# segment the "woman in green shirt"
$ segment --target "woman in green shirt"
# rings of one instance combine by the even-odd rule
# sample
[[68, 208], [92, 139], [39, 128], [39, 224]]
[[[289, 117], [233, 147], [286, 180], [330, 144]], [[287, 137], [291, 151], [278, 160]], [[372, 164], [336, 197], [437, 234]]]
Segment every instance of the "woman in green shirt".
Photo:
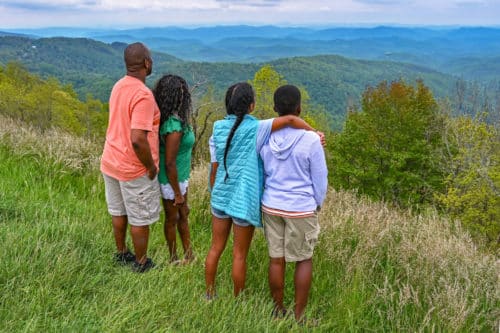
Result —
[[[156, 84], [153, 90], [155, 98], [161, 113], [160, 124], [160, 169], [158, 177], [160, 184], [165, 212], [164, 234], [166, 238], [170, 256], [170, 262], [175, 264], [191, 262], [194, 258], [191, 246], [188, 220], [189, 208], [187, 204], [188, 188], [188, 182], [190, 174], [192, 149], [195, 139], [193, 131], [189, 121], [191, 110], [191, 98], [187, 83], [183, 78], [175, 75], [164, 75]], [[178, 230], [184, 251], [184, 260], [179, 260], [176, 248], [176, 229]]]

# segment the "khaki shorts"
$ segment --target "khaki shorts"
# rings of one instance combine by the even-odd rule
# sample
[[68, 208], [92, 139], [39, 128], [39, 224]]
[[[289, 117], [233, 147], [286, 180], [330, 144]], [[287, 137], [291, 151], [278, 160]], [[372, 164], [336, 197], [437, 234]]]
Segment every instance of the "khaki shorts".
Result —
[[263, 213], [264, 232], [268, 245], [269, 256], [272, 258], [279, 258], [284, 257], [287, 262], [296, 262], [306, 260], [311, 258], [315, 247], [317, 243], [320, 230], [319, 222], [317, 215], [311, 217], [297, 218], [289, 218], [271, 215]]
[[135, 179], [130, 181], [120, 181], [107, 175], [103, 174], [105, 186], [105, 195], [109, 213], [113, 216], [127, 216], [129, 224], [135, 226], [146, 226], [158, 221], [160, 212], [160, 190], [159, 183], [156, 176], [154, 180], [150, 180], [147, 175]]

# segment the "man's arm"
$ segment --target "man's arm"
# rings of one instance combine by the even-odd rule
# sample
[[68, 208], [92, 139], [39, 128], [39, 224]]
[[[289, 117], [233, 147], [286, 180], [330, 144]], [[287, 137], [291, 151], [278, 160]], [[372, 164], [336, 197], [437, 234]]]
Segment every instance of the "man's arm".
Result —
[[147, 137], [148, 132], [144, 130], [136, 129], [131, 129], [131, 142], [135, 153], [138, 158], [148, 171], [148, 176], [152, 181], [157, 174], [158, 170], [154, 163], [149, 144]]
[[314, 131], [320, 138], [321, 143], [323, 146], [326, 144], [324, 132], [317, 131], [306, 122], [298, 116], [292, 115], [284, 115], [286, 116], [281, 116], [273, 119], [271, 129], [271, 133], [286, 127], [290, 127], [298, 129], [303, 129], [309, 131]]
[[284, 115], [286, 116], [281, 116], [273, 119], [271, 130], [271, 132], [273, 132], [286, 127], [290, 127], [299, 129], [303, 129], [311, 131], [315, 131], [314, 130], [309, 124], [299, 117], [294, 115]]

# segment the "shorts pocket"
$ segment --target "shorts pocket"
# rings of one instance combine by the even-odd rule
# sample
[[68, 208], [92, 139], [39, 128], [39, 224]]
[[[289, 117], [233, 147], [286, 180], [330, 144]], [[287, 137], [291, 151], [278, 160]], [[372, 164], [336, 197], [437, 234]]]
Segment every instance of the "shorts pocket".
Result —
[[318, 242], [319, 235], [320, 231], [319, 227], [318, 227], [313, 230], [311, 230], [305, 233], [304, 250], [304, 251], [308, 252], [312, 252], [317, 244]]
[[159, 185], [155, 179], [151, 181], [148, 177], [143, 188], [137, 195], [137, 209], [135, 214], [139, 219], [143, 219], [148, 220], [154, 218], [159, 205]]
[[150, 216], [151, 206], [151, 201], [149, 193], [149, 191], [145, 190], [137, 194], [137, 204], [135, 214], [137, 218], [142, 219], [149, 219], [151, 215]]

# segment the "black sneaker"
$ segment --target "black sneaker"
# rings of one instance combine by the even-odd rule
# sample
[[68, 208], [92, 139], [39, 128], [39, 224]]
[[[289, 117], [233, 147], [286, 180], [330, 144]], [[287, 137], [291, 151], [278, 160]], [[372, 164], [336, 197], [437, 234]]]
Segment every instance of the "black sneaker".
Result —
[[277, 308], [274, 308], [271, 315], [272, 319], [283, 319], [287, 318], [288, 313], [286, 309], [285, 308], [281, 309]]
[[124, 265], [132, 263], [135, 261], [135, 255], [128, 250], [126, 251], [128, 252], [120, 253], [115, 253], [114, 258], [115, 262], [119, 264]]
[[139, 273], [143, 273], [148, 271], [156, 266], [152, 260], [150, 259], [152, 258], [147, 258], [144, 264], [141, 264], [136, 261], [133, 262], [132, 269], [133, 271]]

